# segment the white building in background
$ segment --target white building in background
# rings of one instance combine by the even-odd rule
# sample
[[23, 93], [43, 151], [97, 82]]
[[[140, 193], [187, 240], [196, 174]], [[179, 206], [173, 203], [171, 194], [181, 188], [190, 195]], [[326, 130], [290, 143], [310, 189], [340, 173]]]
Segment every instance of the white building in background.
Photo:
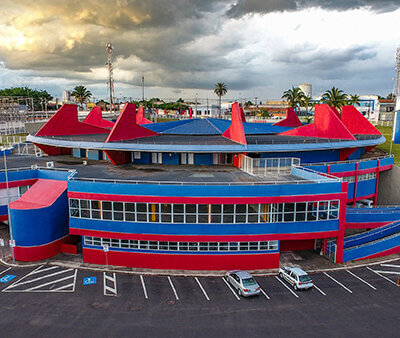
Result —
[[[198, 104], [196, 109], [196, 105], [191, 105], [193, 112], [193, 117], [210, 117], [214, 118], [218, 117], [219, 113], [219, 105], [217, 104], [212, 104], [206, 105], [202, 104]], [[225, 115], [230, 111], [232, 104], [233, 103], [223, 102], [221, 104], [221, 115]]]
[[306, 96], [312, 97], [312, 85], [307, 83], [302, 83], [304, 84], [300, 84], [299, 87], [303, 92]]
[[63, 90], [62, 97], [62, 102], [65, 103], [69, 103], [71, 100], [71, 91], [67, 90], [65, 90], [64, 92]]

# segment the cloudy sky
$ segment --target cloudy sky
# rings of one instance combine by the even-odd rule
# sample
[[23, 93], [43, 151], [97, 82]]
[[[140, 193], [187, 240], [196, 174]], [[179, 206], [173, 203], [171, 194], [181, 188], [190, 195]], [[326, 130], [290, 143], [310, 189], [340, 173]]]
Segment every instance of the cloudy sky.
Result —
[[110, 39], [114, 47], [115, 90], [116, 96], [141, 97], [140, 78], [144, 74], [146, 86], [145, 97], [191, 97], [214, 98], [213, 89], [216, 82], [225, 82], [229, 91], [227, 97], [234, 98], [256, 96], [263, 99], [278, 99], [287, 88], [304, 82], [313, 84], [313, 94], [317, 95], [335, 85], [348, 93], [388, 95], [393, 89], [395, 49], [400, 45], [400, 0], [140, 0], [1, 0], [0, 19], [0, 87], [25, 86], [48, 90], [53, 96], [61, 96], [62, 91], [81, 84], [87, 86], [98, 99], [107, 95], [105, 42]]

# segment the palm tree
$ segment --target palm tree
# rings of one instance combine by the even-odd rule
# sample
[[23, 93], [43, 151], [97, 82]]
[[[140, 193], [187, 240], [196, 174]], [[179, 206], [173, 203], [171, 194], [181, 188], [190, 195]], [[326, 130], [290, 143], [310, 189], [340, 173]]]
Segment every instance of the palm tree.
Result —
[[285, 99], [289, 105], [290, 106], [296, 111], [298, 107], [299, 104], [300, 106], [302, 102], [305, 95], [301, 89], [297, 87], [292, 86], [292, 89], [287, 90], [283, 92], [282, 99]]
[[347, 104], [348, 96], [344, 92], [344, 91], [339, 89], [335, 87], [332, 87], [332, 89], [326, 91], [323, 95], [321, 100], [325, 103], [341, 111], [342, 107]]
[[349, 100], [348, 98], [347, 104], [351, 105], [355, 105], [359, 106], [360, 104], [360, 99], [359, 95], [355, 95], [357, 94], [353, 95], [350, 95]]
[[308, 115], [309, 109], [309, 107], [313, 108], [315, 104], [312, 101], [312, 97], [304, 95], [304, 96], [300, 104], [302, 107], [306, 108], [306, 115]]
[[81, 108], [83, 103], [87, 102], [90, 97], [92, 97], [92, 93], [88, 90], [87, 90], [85, 86], [80, 85], [75, 87], [71, 94], [71, 96], [75, 96], [74, 97], [80, 104], [81, 106]]
[[222, 96], [224, 96], [227, 92], [227, 88], [224, 82], [218, 82], [215, 86], [214, 92], [219, 98], [219, 116], [221, 116], [221, 100]]

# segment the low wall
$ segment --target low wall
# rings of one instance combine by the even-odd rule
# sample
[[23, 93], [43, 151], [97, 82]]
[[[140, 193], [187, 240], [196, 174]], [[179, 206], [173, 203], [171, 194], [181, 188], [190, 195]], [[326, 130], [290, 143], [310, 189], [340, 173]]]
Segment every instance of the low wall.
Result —
[[400, 169], [397, 165], [393, 165], [392, 169], [388, 171], [382, 172], [380, 174], [379, 180], [378, 197], [377, 201], [378, 205], [400, 205]]

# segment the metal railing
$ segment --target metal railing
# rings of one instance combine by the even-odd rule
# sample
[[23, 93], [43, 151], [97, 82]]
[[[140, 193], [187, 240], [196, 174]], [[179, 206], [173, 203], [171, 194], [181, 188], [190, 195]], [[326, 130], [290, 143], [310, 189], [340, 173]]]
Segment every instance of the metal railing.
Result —
[[303, 180], [285, 180], [263, 181], [252, 181], [230, 182], [214, 182], [182, 181], [165, 181], [135, 180], [112, 179], [96, 178], [86, 178], [74, 177], [70, 180], [75, 181], [81, 181], [95, 183], [107, 183], [120, 184], [122, 183], [139, 185], [143, 184], [148, 185], [168, 185], [189, 186], [193, 185], [198, 186], [248, 186], [265, 185], [300, 184], [309, 184], [311, 181]]
[[273, 174], [278, 175], [286, 175], [291, 174], [292, 170], [292, 166], [296, 165], [300, 165], [300, 158], [252, 158], [243, 154], [239, 154], [239, 163], [238, 168], [247, 173], [253, 176], [259, 176], [261, 177]]
[[383, 155], [385, 156], [380, 156], [362, 159], [349, 160], [341, 161], [325, 162], [321, 162], [309, 164], [306, 165], [308, 166], [327, 165], [338, 164], [356, 163], [363, 162], [364, 162], [377, 160], [390, 158], [394, 158], [394, 155]]
[[323, 182], [327, 180], [331, 181], [342, 182], [342, 178], [329, 174], [317, 171], [300, 165], [295, 165], [292, 167], [303, 171], [306, 172], [317, 175], [321, 177], [322, 175], [322, 178], [314, 180], [315, 179], [310, 178], [310, 180], [312, 180], [318, 182], [318, 183]]

